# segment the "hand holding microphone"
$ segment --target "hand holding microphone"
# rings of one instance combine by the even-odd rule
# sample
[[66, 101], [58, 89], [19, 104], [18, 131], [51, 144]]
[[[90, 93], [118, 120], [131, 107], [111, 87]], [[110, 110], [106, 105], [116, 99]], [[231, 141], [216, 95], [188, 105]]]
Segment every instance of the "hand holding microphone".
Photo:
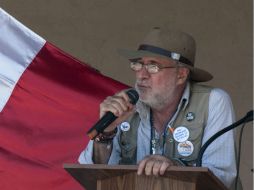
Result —
[[100, 119], [87, 133], [90, 139], [94, 139], [98, 134], [103, 132], [104, 130], [107, 131], [111, 131], [115, 129], [118, 124], [119, 124], [131, 114], [133, 110], [134, 106], [138, 100], [139, 97], [137, 92], [133, 89], [131, 89], [127, 91], [122, 91], [119, 93], [113, 96], [108, 97], [101, 103], [100, 108]]

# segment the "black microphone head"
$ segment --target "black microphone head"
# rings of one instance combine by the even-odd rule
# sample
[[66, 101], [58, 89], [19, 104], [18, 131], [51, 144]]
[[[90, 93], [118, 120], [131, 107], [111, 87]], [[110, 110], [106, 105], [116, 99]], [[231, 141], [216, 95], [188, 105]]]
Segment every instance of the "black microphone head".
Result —
[[248, 112], [245, 117], [245, 119], [246, 117], [245, 122], [253, 121], [253, 110], [252, 110]]
[[136, 90], [135, 89], [131, 89], [126, 92], [126, 93], [128, 96], [130, 100], [130, 103], [134, 105], [136, 104], [139, 98], [139, 96]]

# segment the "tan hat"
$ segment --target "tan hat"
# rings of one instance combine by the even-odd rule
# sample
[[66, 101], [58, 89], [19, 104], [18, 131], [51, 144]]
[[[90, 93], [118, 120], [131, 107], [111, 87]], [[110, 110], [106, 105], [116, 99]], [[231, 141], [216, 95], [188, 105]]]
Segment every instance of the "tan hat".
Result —
[[209, 72], [202, 70], [198, 68], [194, 67], [195, 54], [196, 48], [195, 41], [192, 36], [183, 32], [178, 31], [174, 31], [163, 28], [155, 27], [148, 34], [145, 38], [142, 44], [140, 44], [138, 50], [130, 50], [122, 49], [118, 51], [120, 55], [124, 56], [130, 60], [148, 56], [157, 57], [167, 58], [179, 61], [180, 62], [190, 69], [191, 73], [190, 78], [192, 81], [199, 82], [203, 82], [211, 80], [213, 77]]

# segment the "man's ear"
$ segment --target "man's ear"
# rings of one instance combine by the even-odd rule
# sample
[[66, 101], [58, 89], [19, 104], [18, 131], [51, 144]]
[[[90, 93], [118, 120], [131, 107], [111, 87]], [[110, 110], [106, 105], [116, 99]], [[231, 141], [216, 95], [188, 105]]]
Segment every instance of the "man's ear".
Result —
[[179, 67], [178, 70], [177, 78], [178, 82], [178, 84], [182, 84], [186, 82], [187, 81], [189, 77], [190, 71], [188, 68], [184, 67]]

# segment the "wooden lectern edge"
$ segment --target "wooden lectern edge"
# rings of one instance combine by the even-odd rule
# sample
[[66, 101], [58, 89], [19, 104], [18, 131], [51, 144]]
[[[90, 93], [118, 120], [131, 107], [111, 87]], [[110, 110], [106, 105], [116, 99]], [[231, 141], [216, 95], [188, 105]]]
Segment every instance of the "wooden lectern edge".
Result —
[[[205, 178], [203, 178], [202, 173], [206, 173], [211, 178], [222, 188], [220, 189], [227, 189], [223, 183], [213, 174], [209, 168], [205, 167], [188, 167], [174, 166], [170, 166], [167, 170], [167, 172], [161, 177], [168, 177], [175, 178], [175, 176], [178, 172], [177, 176], [183, 174], [181, 173], [188, 172], [193, 173], [193, 177], [191, 180], [192, 176], [184, 177], [181, 179], [188, 181], [188, 180], [193, 181], [194, 178], [195, 179], [199, 181], [196, 181], [201, 184], [206, 182]], [[81, 168], [95, 170], [114, 171], [120, 171], [118, 170], [125, 171], [121, 174], [123, 175], [129, 173], [136, 172], [139, 166], [135, 165], [117, 165], [97, 164], [78, 164], [64, 163], [63, 165], [64, 169], [68, 171], [69, 173], [71, 172], [67, 170], [71, 168], [74, 169], [83, 169]]]
[[[138, 169], [138, 165], [121, 165], [115, 164], [117, 165], [98, 164], [78, 164], [68, 163], [64, 163], [63, 166], [63, 168], [70, 168], [68, 167], [75, 168], [86, 168], [97, 169], [101, 169], [118, 170], [119, 168], [123, 169], [136, 171]], [[208, 169], [210, 168], [204, 167], [190, 167], [174, 166], [169, 166], [167, 170], [168, 171], [190, 171], [190, 168], [192, 169], [191, 170], [197, 172], [195, 171], [204, 172], [209, 172], [213, 173]]]
[[[118, 173], [118, 175], [123, 175], [128, 173], [132, 173], [137, 171], [138, 167], [137, 165], [117, 165], [97, 164], [74, 164], [67, 163], [63, 164], [64, 169], [68, 171], [69, 173], [68, 169], [72, 168], [73, 169], [77, 169], [79, 170], [83, 168], [83, 169], [90, 170], [95, 170], [114, 171], [121, 171], [121, 174]], [[180, 176], [182, 172], [190, 172], [194, 174], [192, 175], [196, 175], [198, 171], [198, 173], [209, 173], [209, 174], [212, 178], [216, 179], [216, 177], [214, 175], [208, 168], [204, 167], [189, 167], [173, 166], [169, 166], [164, 175], [160, 177], [169, 177], [173, 178], [177, 177], [174, 175], [178, 172]], [[102, 177], [98, 177], [101, 179], [105, 179], [109, 176], [104, 176]], [[191, 180], [187, 177], [183, 178], [183, 180], [187, 180], [185, 181]]]
[[[124, 170], [127, 172], [136, 172], [138, 168], [138, 165], [117, 165], [97, 164], [78, 164], [64, 163], [63, 166], [63, 168], [67, 170], [67, 168], [79, 169], [83, 169], [81, 168], [96, 170], [96, 169], [110, 170], [120, 170], [118, 169]], [[173, 166], [169, 166], [167, 170], [166, 171], [166, 175], [164, 175], [165, 177], [170, 176], [171, 173], [176, 172], [198, 172], [204, 173], [208, 172], [213, 178], [217, 178], [216, 177], [207, 167], [191, 167]]]

